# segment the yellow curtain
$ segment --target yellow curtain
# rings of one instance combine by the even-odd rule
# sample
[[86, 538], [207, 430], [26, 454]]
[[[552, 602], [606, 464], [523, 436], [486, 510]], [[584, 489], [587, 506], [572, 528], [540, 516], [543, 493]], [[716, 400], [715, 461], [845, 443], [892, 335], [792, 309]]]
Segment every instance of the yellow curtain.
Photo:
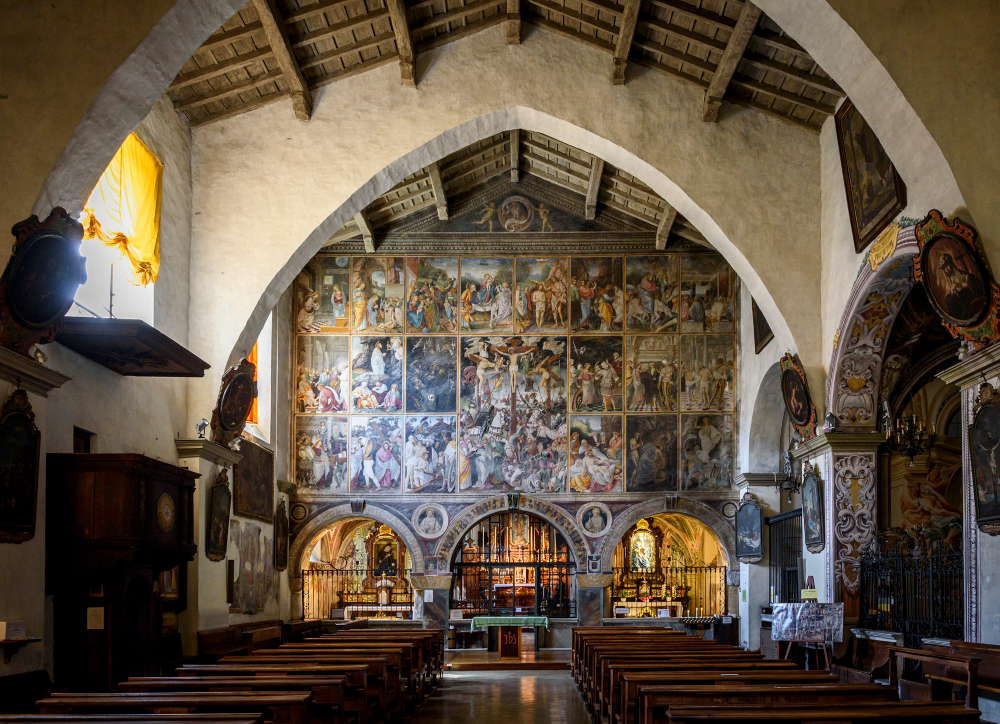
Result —
[[83, 221], [86, 239], [97, 238], [109, 246], [118, 248], [121, 254], [130, 260], [133, 284], [145, 286], [156, 281], [159, 265], [159, 232], [163, 165], [133, 132], [118, 151], [103, 174], [85, 206]]

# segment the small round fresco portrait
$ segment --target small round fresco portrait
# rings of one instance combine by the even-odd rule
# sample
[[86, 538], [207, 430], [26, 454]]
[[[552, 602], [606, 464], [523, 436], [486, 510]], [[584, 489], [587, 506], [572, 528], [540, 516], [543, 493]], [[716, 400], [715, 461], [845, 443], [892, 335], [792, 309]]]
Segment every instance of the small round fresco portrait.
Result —
[[598, 502], [590, 502], [585, 504], [578, 510], [576, 518], [580, 528], [587, 537], [596, 538], [606, 534], [612, 524], [612, 513], [606, 504]]
[[419, 506], [415, 511], [412, 518], [412, 524], [419, 536], [425, 539], [437, 539], [443, 534], [448, 525], [448, 514], [443, 506], [432, 503]]
[[299, 504], [291, 506], [290, 516], [293, 521], [300, 522], [306, 518], [308, 514], [308, 508], [304, 505]]
[[963, 239], [950, 233], [942, 233], [933, 237], [924, 247], [921, 262], [926, 280], [926, 287], [930, 301], [947, 321], [960, 327], [972, 326], [981, 321], [989, 307], [989, 277], [974, 248]]

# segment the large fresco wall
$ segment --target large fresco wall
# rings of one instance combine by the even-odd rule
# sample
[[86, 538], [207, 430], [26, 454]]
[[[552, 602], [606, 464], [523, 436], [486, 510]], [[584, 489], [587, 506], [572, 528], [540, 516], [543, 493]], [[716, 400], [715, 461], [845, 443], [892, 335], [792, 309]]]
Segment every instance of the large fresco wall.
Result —
[[[515, 492], [549, 500], [564, 509], [571, 521], [588, 501], [602, 502], [614, 516], [636, 501], [673, 494], [696, 498], [718, 509], [734, 495], [737, 277], [720, 254], [700, 251], [640, 255], [498, 256], [397, 256], [317, 254], [303, 269], [293, 288], [293, 384], [294, 526], [347, 497], [390, 508], [408, 522], [431, 503], [438, 520], [430, 533], [411, 523], [433, 559], [434, 540], [479, 497]], [[601, 536], [586, 533], [595, 552]]]

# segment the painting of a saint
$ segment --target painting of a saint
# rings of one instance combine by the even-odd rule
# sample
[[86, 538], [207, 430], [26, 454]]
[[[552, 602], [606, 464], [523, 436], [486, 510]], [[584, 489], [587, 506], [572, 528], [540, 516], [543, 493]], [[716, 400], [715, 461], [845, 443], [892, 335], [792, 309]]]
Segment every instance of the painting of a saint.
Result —
[[296, 279], [294, 300], [296, 313], [295, 331], [300, 334], [326, 334], [349, 331], [349, 316], [348, 312], [350, 285], [349, 257], [320, 254], [316, 256], [305, 266]]
[[623, 418], [619, 415], [572, 415], [570, 431], [570, 491], [576, 493], [599, 493], [622, 492], [624, 479], [624, 443], [622, 435]]
[[928, 298], [946, 320], [958, 326], [971, 326], [980, 321], [989, 308], [989, 277], [974, 251], [965, 240], [949, 233], [942, 233], [930, 240], [923, 249], [922, 264], [926, 279], [925, 285], [928, 292]]
[[404, 470], [403, 493], [449, 493], [457, 491], [458, 443], [456, 420], [455, 416], [407, 416], [405, 426], [405, 443], [403, 451]]
[[613, 412], [622, 410], [622, 375], [623, 371], [622, 342], [620, 337], [584, 336], [570, 337], [569, 394], [571, 411], [586, 412], [594, 411]]
[[681, 415], [681, 490], [709, 490], [728, 489], [732, 488], [734, 457], [733, 443], [734, 431], [732, 415]]
[[462, 339], [460, 386], [460, 454], [459, 487], [461, 491], [517, 490], [534, 493], [566, 491], [566, 449], [567, 427], [565, 388], [565, 337], [520, 337], [467, 337]]
[[352, 341], [352, 358], [351, 409], [352, 413], [365, 413], [378, 412], [397, 413], [403, 411], [403, 370], [404, 350], [402, 337], [367, 337], [353, 336]]
[[345, 336], [312, 336], [300, 335], [297, 339], [295, 409], [298, 414], [326, 414], [348, 412], [350, 405], [350, 339]]
[[511, 546], [529, 547], [530, 543], [530, 530], [529, 521], [527, 515], [519, 513], [515, 513], [512, 517], [511, 524]]
[[457, 411], [457, 352], [458, 340], [454, 337], [411, 337], [406, 339], [406, 412], [453, 413]]
[[623, 287], [622, 259], [618, 257], [575, 257], [570, 260], [570, 310], [571, 332], [619, 332], [623, 329], [625, 313], [625, 297]]
[[429, 504], [416, 509], [414, 516], [414, 526], [420, 536], [426, 539], [434, 539], [439, 537], [444, 531], [447, 526], [447, 512], [440, 506]]
[[641, 520], [632, 534], [629, 543], [629, 562], [631, 570], [637, 572], [653, 572], [656, 567], [656, 549], [655, 538], [649, 529], [649, 525], [645, 520]]
[[406, 333], [432, 334], [437, 333], [457, 333], [459, 326], [459, 290], [458, 286], [459, 262], [458, 257], [406, 257]]
[[661, 256], [627, 257], [625, 268], [626, 279], [625, 294], [627, 331], [658, 332], [676, 332], [678, 327], [678, 264], [676, 255]]
[[800, 377], [793, 369], [787, 369], [783, 372], [781, 380], [782, 390], [786, 408], [793, 423], [800, 425], [808, 424], [811, 416], [809, 399]]
[[568, 289], [568, 264], [566, 258], [517, 258], [515, 268], [516, 286], [514, 306], [518, 333], [565, 333], [569, 324]]
[[734, 302], [737, 278], [735, 273], [721, 255], [713, 252], [683, 254], [680, 259], [680, 276], [681, 282], [679, 308], [680, 331], [684, 333], [733, 333], [735, 328], [734, 317]]
[[403, 432], [400, 417], [351, 417], [350, 460], [350, 493], [376, 494], [400, 491], [402, 475]]
[[681, 337], [679, 380], [681, 411], [729, 411], [734, 407], [735, 342], [732, 335], [685, 335]]
[[605, 532], [609, 524], [609, 520], [607, 515], [602, 508], [595, 505], [586, 510], [582, 517], [584, 530], [590, 536], [599, 536]]
[[668, 492], [677, 491], [677, 427], [678, 423], [676, 415], [628, 415], [626, 419], [626, 439], [628, 451], [626, 463], [626, 492]]
[[401, 333], [404, 328], [404, 265], [402, 257], [354, 257], [351, 278], [351, 311], [353, 331], [357, 333], [373, 334], [391, 332]]
[[349, 429], [348, 416], [296, 416], [295, 423], [296, 486], [302, 491], [322, 491], [344, 494], [348, 493], [348, 441]]
[[460, 326], [462, 331], [486, 331], [490, 333], [509, 333], [513, 331], [514, 308], [514, 291], [513, 258], [461, 257]]
[[763, 538], [762, 534], [763, 524], [761, 506], [754, 501], [741, 503], [736, 516], [736, 531], [737, 537], [736, 546], [737, 558], [741, 560], [747, 559], [751, 562], [758, 560], [763, 556]]
[[626, 409], [631, 412], [676, 412], [678, 407], [677, 390], [679, 372], [678, 363], [678, 339], [676, 335], [625, 336], [625, 361], [624, 386], [626, 398]]
[[969, 441], [972, 460], [973, 478], [976, 492], [977, 520], [979, 524], [994, 522], [1000, 519], [1000, 451], [1000, 406], [993, 404], [986, 404], [976, 414], [973, 426], [969, 430]]
[[811, 470], [804, 477], [802, 492], [802, 522], [804, 542], [810, 552], [820, 552], [825, 545], [825, 523], [823, 515], [824, 508], [820, 481], [816, 473]]

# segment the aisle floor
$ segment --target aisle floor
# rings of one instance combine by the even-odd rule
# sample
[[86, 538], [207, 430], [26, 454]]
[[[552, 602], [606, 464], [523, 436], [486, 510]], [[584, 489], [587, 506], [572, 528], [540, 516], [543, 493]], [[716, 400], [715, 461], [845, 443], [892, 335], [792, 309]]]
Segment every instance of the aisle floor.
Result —
[[409, 724], [454, 724], [470, 722], [477, 724], [581, 724], [589, 721], [584, 705], [568, 671], [463, 671], [445, 673], [443, 683], [417, 711]]

